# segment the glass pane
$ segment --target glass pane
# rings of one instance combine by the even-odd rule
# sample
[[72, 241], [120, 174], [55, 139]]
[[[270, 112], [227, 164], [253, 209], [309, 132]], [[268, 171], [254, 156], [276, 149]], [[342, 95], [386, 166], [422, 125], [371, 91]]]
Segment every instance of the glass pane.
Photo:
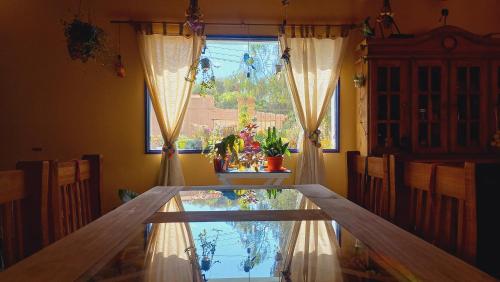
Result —
[[457, 98], [457, 100], [458, 120], [463, 120], [467, 119], [467, 96], [463, 95], [459, 95]]
[[497, 72], [497, 88], [500, 89], [500, 67], [498, 67]]
[[428, 89], [428, 68], [426, 67], [419, 67], [418, 70], [418, 88], [420, 92], [426, 92]]
[[470, 90], [474, 93], [476, 93], [480, 91], [480, 67], [471, 67], [469, 71], [470, 73]]
[[457, 70], [457, 83], [456, 87], [459, 94], [463, 94], [467, 92], [467, 68], [465, 67], [458, 67]]
[[400, 90], [400, 68], [398, 67], [392, 67], [391, 70], [391, 92], [399, 92]]
[[299, 208], [300, 201], [304, 197], [299, 191], [292, 189], [238, 189], [232, 190], [226, 189], [222, 190], [203, 190], [183, 191], [179, 193], [185, 211], [216, 211], [239, 210], [295, 210]]
[[465, 146], [466, 145], [467, 133], [466, 134], [467, 130], [466, 123], [462, 122], [460, 122], [458, 123], [457, 132], [457, 141], [458, 145], [463, 146]]
[[431, 147], [440, 147], [441, 145], [440, 135], [441, 133], [440, 128], [440, 124], [436, 123], [433, 123], [431, 126]]
[[419, 106], [418, 110], [419, 120], [427, 120], [428, 116], [427, 117], [428, 105], [428, 99], [427, 95], [419, 95]]
[[391, 106], [390, 119], [393, 120], [399, 120], [400, 118], [400, 99], [399, 95], [391, 95]]
[[387, 67], [378, 67], [377, 70], [377, 90], [383, 92], [387, 91], [388, 87], [388, 80], [387, 82], [388, 76], [388, 71]]
[[420, 147], [427, 147], [428, 145], [428, 128], [427, 123], [419, 123], [418, 132], [418, 138]]
[[497, 129], [500, 129], [500, 92], [497, 97], [497, 124], [498, 122], [497, 126]]
[[480, 111], [480, 96], [476, 95], [471, 95], [470, 97], [471, 105], [470, 103], [471, 118], [474, 119], [479, 119]]
[[500, 67], [498, 67], [497, 72], [497, 88], [500, 89]]
[[477, 122], [472, 122], [470, 125], [470, 145], [474, 146], [478, 146], [479, 144], [479, 123]]
[[400, 143], [400, 128], [399, 124], [395, 123], [390, 125], [391, 135], [392, 141], [392, 145], [396, 147], [399, 147]]
[[[302, 267], [288, 267], [287, 262], [298, 264], [303, 263], [301, 254], [307, 253], [310, 272], [318, 270], [318, 277], [328, 277], [328, 281], [358, 282], [363, 281], [401, 281], [398, 270], [389, 266], [380, 259], [380, 254], [374, 254], [372, 249], [335, 221], [330, 218], [326, 220], [297, 221], [235, 221], [209, 222], [153, 223], [136, 226], [136, 233], [117, 255], [111, 258], [96, 272], [83, 274], [84, 281], [154, 281], [187, 282], [199, 281], [218, 282], [244, 281], [253, 282], [273, 282], [284, 281], [282, 273], [288, 273], [292, 277], [302, 277]], [[290, 237], [297, 241], [292, 250], [288, 250]], [[301, 228], [299, 235], [292, 235], [295, 227]], [[299, 254], [288, 257], [289, 252], [293, 254]]]
[[432, 112], [432, 120], [435, 121], [439, 121], [440, 117], [440, 110], [441, 104], [440, 106], [441, 100], [439, 95], [433, 95], [431, 96]]
[[[254, 40], [219, 40], [207, 39], [206, 44], [206, 52], [202, 54], [197, 77], [194, 84], [181, 129], [176, 144], [178, 150], [197, 150], [208, 149], [224, 137], [230, 134], [238, 134], [246, 126], [252, 123], [258, 126], [255, 131], [254, 140], [260, 142], [264, 139], [268, 127], [276, 127], [280, 135], [288, 142], [290, 148], [297, 148], [297, 142], [301, 131], [294, 112], [292, 99], [289, 93], [284, 72], [280, 57], [279, 44], [277, 40], [268, 41]], [[149, 145], [151, 149], [161, 150], [163, 142], [158, 124], [154, 116], [152, 108], [150, 116]], [[252, 56], [245, 62], [241, 59], [246, 56]]]
[[432, 67], [431, 72], [431, 90], [434, 92], [440, 92], [441, 90], [441, 68], [439, 67]]
[[387, 135], [387, 125], [384, 123], [379, 123], [377, 127], [377, 142], [378, 146], [385, 146]]
[[388, 108], [387, 101], [387, 96], [385, 95], [379, 95], [378, 98], [378, 107], [377, 112], [378, 110], [377, 116], [379, 120], [386, 120], [387, 118], [387, 112]]

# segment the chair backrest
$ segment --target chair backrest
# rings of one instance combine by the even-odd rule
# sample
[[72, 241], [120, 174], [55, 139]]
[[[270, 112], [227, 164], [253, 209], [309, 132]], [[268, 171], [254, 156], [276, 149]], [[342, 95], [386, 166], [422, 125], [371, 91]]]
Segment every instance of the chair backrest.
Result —
[[428, 163], [406, 162], [403, 170], [404, 187], [409, 190], [409, 195], [407, 228], [412, 232], [430, 242], [472, 263], [475, 262], [477, 242], [477, 227], [475, 181], [475, 164], [466, 162], [464, 166], [451, 166]]
[[363, 198], [365, 190], [366, 182], [366, 156], [360, 156], [360, 153], [357, 151], [350, 151], [346, 153], [347, 158], [348, 184], [347, 198], [351, 201], [361, 206], [363, 205]]
[[347, 152], [348, 172], [348, 199], [362, 206], [376, 214], [392, 221], [394, 217], [395, 209], [394, 203], [395, 199], [394, 192], [391, 191], [389, 183], [390, 179], [389, 174], [389, 169], [388, 156], [378, 157], [364, 157], [359, 155], [359, 152]]
[[48, 162], [28, 162], [17, 165], [20, 170], [0, 171], [0, 232], [3, 267], [7, 267], [28, 256], [39, 250], [48, 244], [48, 223], [47, 219], [48, 193], [48, 175], [49, 167]]
[[87, 155], [81, 160], [76, 160], [63, 162], [51, 161], [50, 187], [51, 193], [52, 231], [51, 237], [53, 241], [60, 239], [84, 226], [100, 216], [100, 193], [102, 185], [102, 157], [99, 155]]

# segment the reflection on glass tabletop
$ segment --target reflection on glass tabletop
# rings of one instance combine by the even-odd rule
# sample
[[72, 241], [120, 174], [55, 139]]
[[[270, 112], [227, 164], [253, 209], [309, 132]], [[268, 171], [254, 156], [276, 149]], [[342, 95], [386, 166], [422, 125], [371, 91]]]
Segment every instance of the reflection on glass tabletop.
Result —
[[212, 282], [235, 281], [303, 281], [302, 275], [309, 277], [308, 281], [398, 281], [397, 277], [378, 263], [366, 246], [334, 221], [302, 221], [202, 222], [151, 224], [143, 226], [144, 230], [112, 260], [90, 280], [101, 281], [111, 279], [115, 281], [208, 281]]

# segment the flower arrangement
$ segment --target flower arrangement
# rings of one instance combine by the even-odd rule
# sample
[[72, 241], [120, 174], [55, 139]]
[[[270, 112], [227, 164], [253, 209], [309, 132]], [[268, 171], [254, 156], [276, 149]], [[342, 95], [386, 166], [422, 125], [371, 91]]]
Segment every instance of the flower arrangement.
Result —
[[257, 172], [262, 160], [260, 143], [254, 139], [256, 134], [255, 130], [259, 127], [255, 124], [252, 123], [245, 126], [238, 134], [230, 134], [217, 142], [213, 142], [213, 145], [208, 146], [208, 152], [204, 152], [205, 156], [214, 161], [214, 167], [217, 173], [226, 171], [230, 164], [238, 167], [241, 169], [247, 169], [253, 167]]
[[234, 161], [238, 162], [239, 140], [239, 136], [234, 134], [230, 134], [222, 139], [221, 141], [216, 143], [209, 147], [209, 152], [204, 154], [214, 162], [214, 168], [216, 172], [223, 172], [227, 170], [229, 164], [230, 158]]

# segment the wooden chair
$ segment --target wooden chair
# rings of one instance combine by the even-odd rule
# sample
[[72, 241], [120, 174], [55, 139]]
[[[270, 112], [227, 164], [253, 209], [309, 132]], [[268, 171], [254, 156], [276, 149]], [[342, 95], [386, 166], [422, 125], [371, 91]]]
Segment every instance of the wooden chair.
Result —
[[[405, 162], [403, 170], [403, 187], [398, 187], [398, 193], [407, 195], [407, 200], [402, 199], [402, 203], [397, 207], [408, 210], [400, 213], [409, 215], [402, 225], [410, 231], [445, 250], [471, 263], [475, 262], [477, 243], [477, 227], [475, 181], [475, 164], [467, 162], [461, 167], [435, 164], [431, 163]], [[399, 190], [406, 189], [406, 193]]]
[[48, 216], [47, 212], [48, 200], [48, 182], [49, 166], [48, 162], [27, 162], [18, 164], [19, 170], [4, 171], [0, 172], [0, 230], [2, 241], [2, 247], [3, 267], [7, 267], [28, 256], [39, 250], [48, 244]]
[[102, 157], [99, 155], [86, 155], [80, 160], [76, 160], [63, 162], [51, 161], [50, 168], [50, 180], [52, 223], [52, 241], [58, 240], [84, 226], [100, 216], [101, 212], [100, 201], [100, 193], [102, 185]]
[[347, 178], [348, 185], [347, 198], [351, 201], [361, 206], [363, 205], [363, 198], [365, 190], [366, 182], [366, 156], [360, 156], [360, 153], [357, 151], [350, 151], [346, 153], [347, 162], [348, 180]]
[[395, 193], [390, 191], [389, 178], [388, 156], [378, 157], [361, 157], [358, 152], [347, 152], [348, 174], [348, 199], [362, 206], [380, 216], [392, 221], [395, 215]]

